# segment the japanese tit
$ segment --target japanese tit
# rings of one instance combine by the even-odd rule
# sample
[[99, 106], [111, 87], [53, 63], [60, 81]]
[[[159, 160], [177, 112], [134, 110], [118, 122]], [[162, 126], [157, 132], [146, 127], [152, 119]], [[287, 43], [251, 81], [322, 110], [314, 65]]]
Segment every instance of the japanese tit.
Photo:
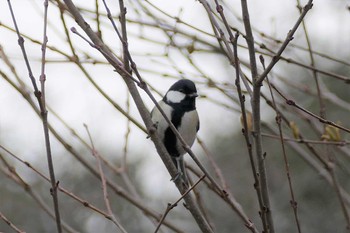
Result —
[[[188, 146], [192, 146], [196, 137], [197, 132], [200, 126], [198, 114], [196, 110], [196, 97], [198, 97], [196, 86], [191, 80], [185, 79], [181, 79], [172, 85], [162, 100], [158, 103], [168, 118], [173, 124], [180, 134]], [[164, 144], [174, 163], [178, 171], [177, 176], [173, 180], [180, 178], [184, 183], [188, 184], [187, 176], [185, 172], [183, 156], [186, 152], [181, 143], [174, 133], [157, 107], [154, 107], [151, 113], [152, 120], [157, 130], [158, 135]]]

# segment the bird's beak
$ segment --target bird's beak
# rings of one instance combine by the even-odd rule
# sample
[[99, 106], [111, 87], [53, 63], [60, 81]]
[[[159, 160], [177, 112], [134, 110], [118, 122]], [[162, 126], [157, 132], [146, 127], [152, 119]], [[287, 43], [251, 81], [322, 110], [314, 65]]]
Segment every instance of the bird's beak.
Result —
[[192, 93], [190, 94], [187, 95], [191, 98], [194, 98], [198, 97], [198, 94], [196, 93]]

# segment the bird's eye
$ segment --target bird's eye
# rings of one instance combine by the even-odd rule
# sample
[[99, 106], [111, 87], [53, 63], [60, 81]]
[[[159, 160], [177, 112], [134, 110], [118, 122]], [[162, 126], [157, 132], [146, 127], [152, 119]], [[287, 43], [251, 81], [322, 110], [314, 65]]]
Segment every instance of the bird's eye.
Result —
[[180, 89], [177, 91], [184, 93], [184, 89]]

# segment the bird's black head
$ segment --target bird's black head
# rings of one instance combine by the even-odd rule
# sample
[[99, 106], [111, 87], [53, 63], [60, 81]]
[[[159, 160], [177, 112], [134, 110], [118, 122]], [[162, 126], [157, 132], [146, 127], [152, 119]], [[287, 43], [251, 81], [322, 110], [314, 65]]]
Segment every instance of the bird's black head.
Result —
[[194, 110], [195, 108], [195, 98], [198, 97], [197, 90], [195, 84], [191, 80], [185, 79], [181, 79], [172, 85], [168, 91], [164, 98], [164, 101], [169, 104], [175, 106], [185, 108], [185, 110]]
[[187, 79], [181, 79], [172, 85], [169, 90], [182, 92], [183, 93], [187, 95], [193, 94], [198, 92], [197, 91], [195, 84], [191, 80]]

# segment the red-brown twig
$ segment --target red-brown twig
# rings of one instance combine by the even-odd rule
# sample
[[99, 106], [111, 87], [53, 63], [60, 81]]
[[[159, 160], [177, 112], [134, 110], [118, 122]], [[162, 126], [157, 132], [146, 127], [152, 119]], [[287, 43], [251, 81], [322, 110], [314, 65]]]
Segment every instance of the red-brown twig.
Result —
[[25, 231], [21, 230], [7, 218], [5, 216], [1, 211], [0, 214], [0, 218], [16, 232], [19, 233], [25, 233]]
[[157, 233], [160, 227], [163, 223], [166, 217], [171, 210], [176, 207], [179, 202], [191, 191], [205, 178], [205, 175], [203, 175], [194, 185], [188, 188], [186, 192], [183, 193], [179, 199], [172, 204], [170, 203], [168, 203], [167, 207], [158, 224], [154, 232], [155, 233]]
[[[329, 145], [340, 146], [345, 146], [350, 144], [350, 141], [326, 141], [316, 140], [312, 140], [301, 138], [297, 139], [288, 137], [283, 137], [283, 140], [302, 144], [304, 143], [313, 144]], [[274, 135], [270, 134], [262, 133], [262, 136], [265, 137], [276, 139], [280, 139], [279, 135]]]
[[116, 224], [119, 229], [122, 233], [126, 233], [126, 231], [116, 218], [112, 210], [109, 199], [108, 194], [107, 186], [105, 177], [101, 162], [101, 159], [99, 154], [95, 148], [90, 132], [87, 125], [85, 123], [84, 126], [86, 130], [91, 144], [92, 152], [93, 156], [96, 158], [98, 169], [100, 174], [102, 187], [104, 200], [107, 210], [108, 213], [110, 217]]
[[197, 141], [202, 148], [202, 149], [207, 156], [209, 161], [214, 169], [216, 175], [220, 181], [222, 186], [224, 190], [227, 190], [228, 188], [227, 182], [226, 181], [221, 170], [220, 169], [217, 163], [215, 162], [213, 154], [210, 152], [208, 148], [205, 144], [201, 138], [197, 137]]
[[329, 120], [323, 118], [319, 116], [304, 108], [298, 104], [293, 100], [288, 98], [279, 90], [274, 86], [276, 85], [271, 84], [271, 86], [286, 102], [286, 104], [287, 104], [294, 107], [311, 116], [316, 119], [318, 119], [321, 123], [333, 126], [342, 130], [348, 133], [350, 133], [350, 129], [347, 128], [333, 122]]
[[[278, 126], [280, 141], [281, 143], [283, 156], [285, 165], [285, 169], [287, 177], [289, 189], [290, 191], [291, 199], [290, 203], [293, 210], [294, 215], [297, 227], [299, 233], [301, 233], [301, 229], [297, 208], [298, 206], [295, 197], [292, 182], [290, 169], [286, 150], [284, 141], [284, 137], [282, 128], [281, 123], [281, 116], [279, 113], [276, 103], [272, 88], [267, 75], [266, 77], [266, 81], [268, 84], [269, 89], [272, 101], [273, 108], [275, 111], [276, 115], [275, 119]], [[260, 55], [260, 60], [262, 65], [265, 70], [265, 64], [264, 59], [262, 55]]]

